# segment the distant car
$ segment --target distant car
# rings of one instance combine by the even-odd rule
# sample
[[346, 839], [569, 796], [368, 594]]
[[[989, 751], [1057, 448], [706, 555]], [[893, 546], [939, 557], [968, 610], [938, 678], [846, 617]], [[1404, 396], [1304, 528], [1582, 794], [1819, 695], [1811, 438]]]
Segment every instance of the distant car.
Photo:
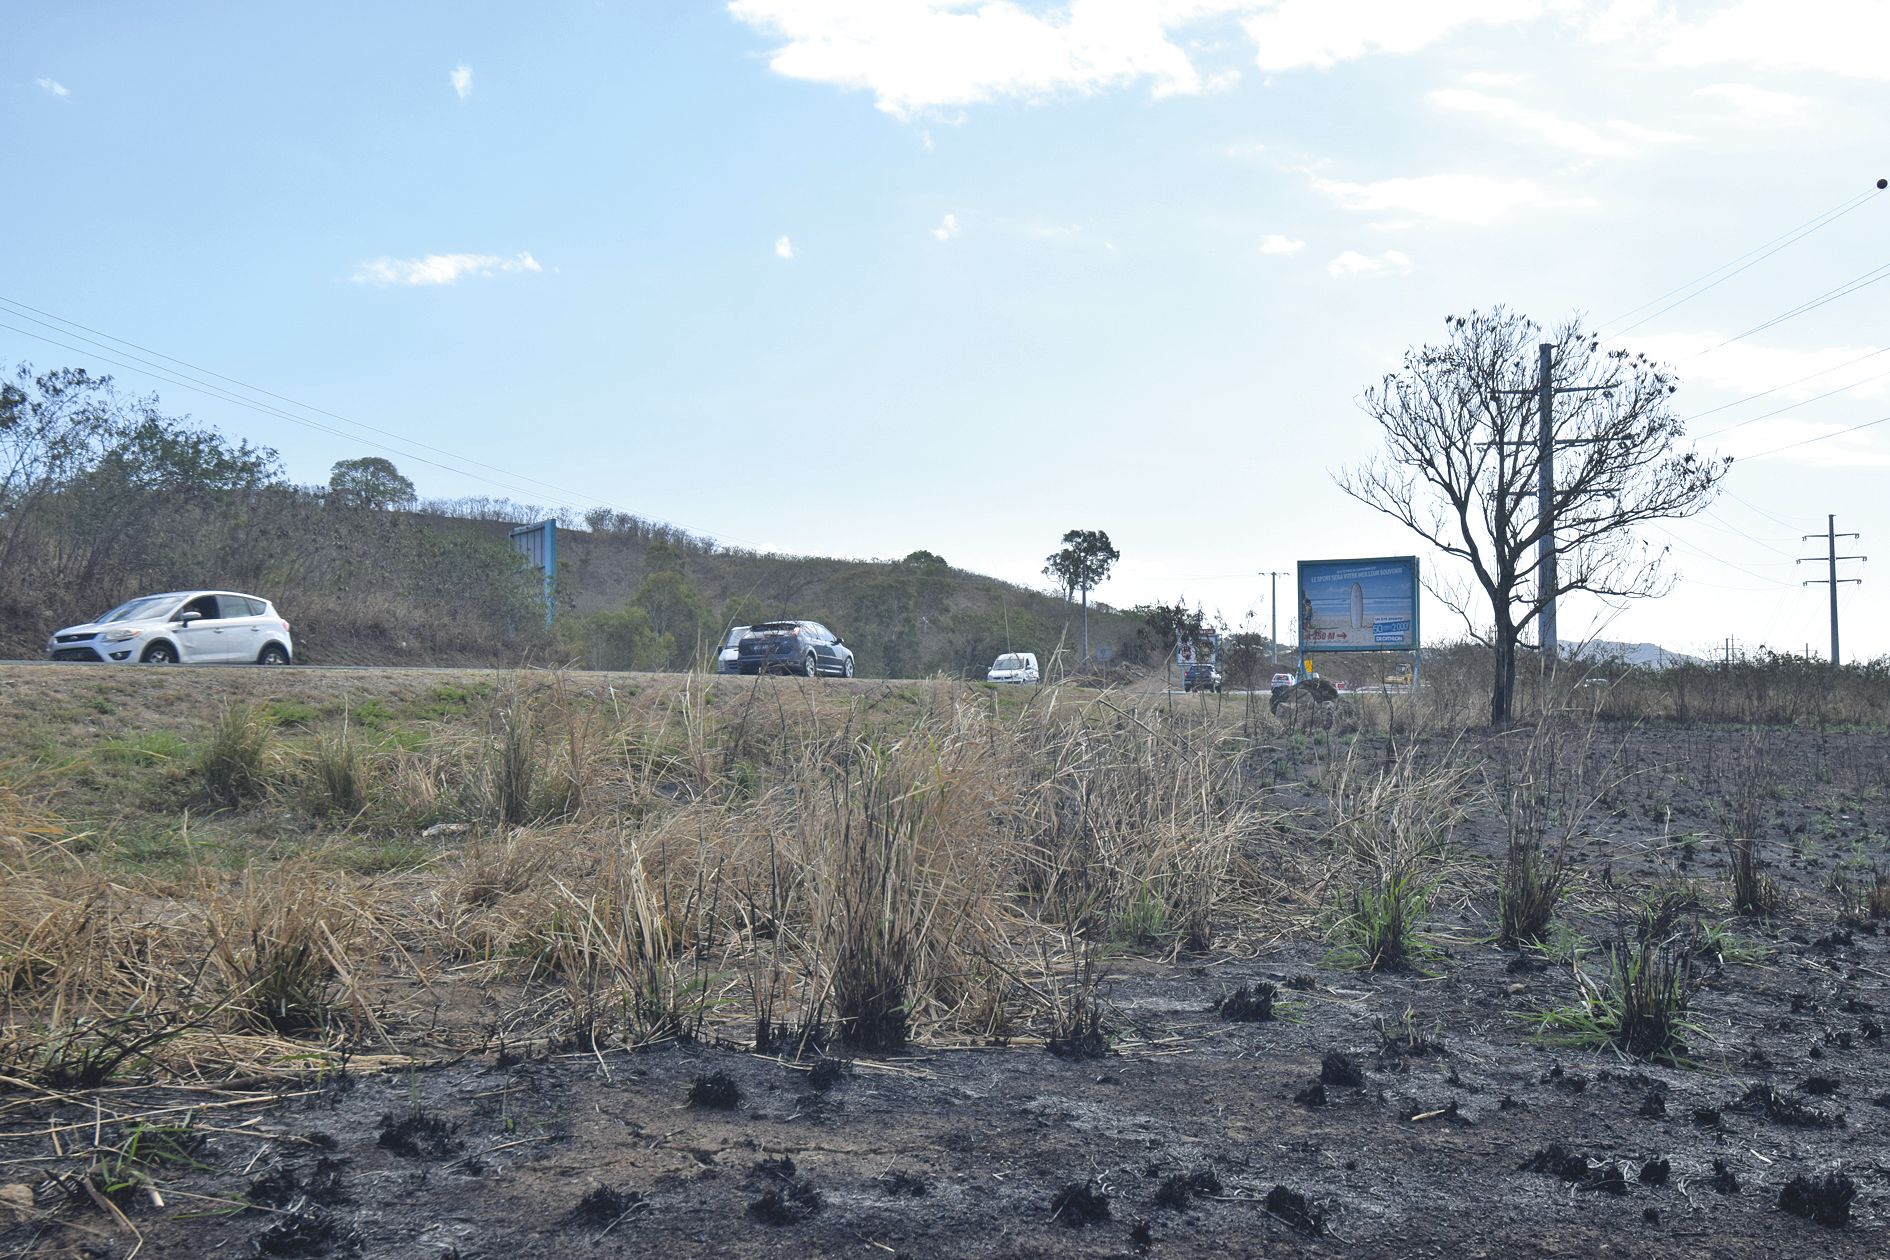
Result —
[[740, 672], [739, 661], [739, 646], [741, 639], [748, 633], [750, 626], [733, 626], [724, 639], [718, 651], [716, 670], [717, 674], [736, 674]]
[[854, 655], [838, 636], [816, 621], [784, 621], [758, 622], [738, 641], [737, 666], [742, 675], [779, 672], [800, 674], [811, 677], [821, 674], [852, 678], [855, 668]]
[[1278, 672], [1273, 675], [1270, 684], [1270, 689], [1276, 690], [1282, 688], [1295, 686], [1296, 682], [1295, 674], [1285, 672]]
[[290, 626], [269, 601], [254, 596], [222, 591], [187, 591], [145, 596], [120, 605], [91, 622], [55, 631], [45, 648], [50, 659], [58, 661], [165, 664], [238, 663], [285, 665], [294, 661]]
[[1221, 692], [1224, 680], [1222, 673], [1216, 665], [1208, 662], [1200, 662], [1186, 666], [1183, 676], [1183, 692], [1206, 691]]
[[1034, 684], [1040, 681], [1039, 663], [1034, 653], [1024, 652], [1020, 653], [1008, 653], [998, 656], [987, 673], [987, 681], [997, 683], [1020, 684]]

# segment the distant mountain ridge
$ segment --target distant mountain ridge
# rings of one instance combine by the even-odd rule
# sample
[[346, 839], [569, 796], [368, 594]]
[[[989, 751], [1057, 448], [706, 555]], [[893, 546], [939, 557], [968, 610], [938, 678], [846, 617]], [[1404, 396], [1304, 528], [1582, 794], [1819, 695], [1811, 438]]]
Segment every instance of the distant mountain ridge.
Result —
[[1644, 642], [1633, 643], [1605, 640], [1595, 640], [1568, 648], [1568, 654], [1574, 658], [1596, 662], [1611, 661], [1638, 668], [1665, 669], [1683, 665], [1692, 665], [1705, 663], [1701, 657], [1672, 651], [1656, 644]]

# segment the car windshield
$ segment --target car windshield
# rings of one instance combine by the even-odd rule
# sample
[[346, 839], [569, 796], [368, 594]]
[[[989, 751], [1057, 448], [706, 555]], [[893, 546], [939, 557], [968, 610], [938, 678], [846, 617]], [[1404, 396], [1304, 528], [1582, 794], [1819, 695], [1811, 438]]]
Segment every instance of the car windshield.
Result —
[[177, 601], [176, 595], [146, 597], [128, 602], [97, 618], [95, 624], [108, 624], [128, 621], [151, 620], [162, 616], [167, 609]]
[[996, 670], [1021, 670], [1027, 668], [1024, 658], [1017, 655], [1005, 655], [998, 658], [992, 668]]
[[741, 639], [748, 633], [750, 628], [746, 626], [736, 626], [731, 629], [723, 644], [724, 649], [737, 647]]

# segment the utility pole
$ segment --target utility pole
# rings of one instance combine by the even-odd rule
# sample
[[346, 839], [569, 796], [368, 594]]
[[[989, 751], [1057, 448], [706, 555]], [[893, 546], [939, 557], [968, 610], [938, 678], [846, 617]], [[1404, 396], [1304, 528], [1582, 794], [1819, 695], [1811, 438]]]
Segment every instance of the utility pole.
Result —
[[[1538, 379], [1534, 388], [1522, 390], [1498, 390], [1499, 394], [1536, 396], [1538, 413], [1537, 453], [1538, 469], [1538, 546], [1537, 587], [1540, 609], [1537, 616], [1540, 650], [1545, 668], [1557, 655], [1556, 587], [1557, 573], [1554, 528], [1554, 455], [1555, 445], [1553, 416], [1555, 395], [1565, 393], [1606, 392], [1615, 388], [1615, 383], [1584, 387], [1556, 387], [1553, 382], [1553, 344], [1545, 342], [1538, 346]], [[1561, 445], [1593, 445], [1606, 439], [1566, 439]]]
[[1801, 541], [1824, 537], [1827, 542], [1827, 556], [1799, 558], [1797, 563], [1815, 562], [1821, 559], [1828, 564], [1828, 576], [1824, 579], [1805, 580], [1801, 585], [1827, 584], [1829, 589], [1830, 643], [1830, 663], [1835, 668], [1841, 663], [1839, 634], [1838, 587], [1842, 584], [1861, 584], [1862, 578], [1838, 578], [1837, 563], [1841, 560], [1868, 561], [1865, 555], [1839, 556], [1836, 551], [1836, 539], [1840, 537], [1861, 538], [1860, 534], [1853, 532], [1840, 534], [1835, 529], [1835, 515], [1830, 513], [1827, 518], [1827, 532], [1823, 535], [1812, 534], [1801, 536]]
[[1278, 628], [1277, 607], [1277, 577], [1288, 575], [1283, 571], [1263, 571], [1261, 575], [1270, 577], [1270, 611], [1271, 615], [1270, 654], [1272, 667], [1278, 668], [1278, 647], [1277, 632]]

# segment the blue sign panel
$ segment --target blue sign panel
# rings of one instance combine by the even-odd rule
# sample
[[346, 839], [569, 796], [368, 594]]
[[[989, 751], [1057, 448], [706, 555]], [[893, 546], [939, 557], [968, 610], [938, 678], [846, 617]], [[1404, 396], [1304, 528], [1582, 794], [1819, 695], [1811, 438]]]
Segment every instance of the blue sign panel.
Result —
[[1341, 560], [1300, 561], [1298, 567], [1300, 654], [1333, 651], [1416, 651], [1419, 646], [1419, 570], [1416, 556]]

